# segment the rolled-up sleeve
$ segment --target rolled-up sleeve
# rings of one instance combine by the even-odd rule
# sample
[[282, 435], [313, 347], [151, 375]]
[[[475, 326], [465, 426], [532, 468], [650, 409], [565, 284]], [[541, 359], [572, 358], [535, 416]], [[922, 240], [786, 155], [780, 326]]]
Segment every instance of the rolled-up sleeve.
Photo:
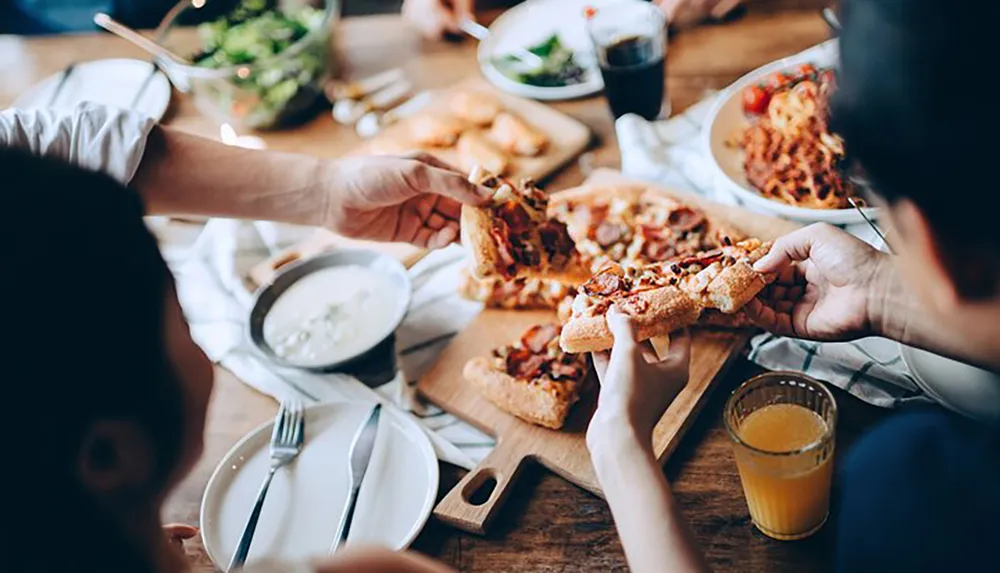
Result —
[[94, 104], [81, 104], [71, 110], [27, 110], [9, 109], [0, 111], [0, 146], [19, 148], [38, 155], [57, 157], [77, 166], [105, 173], [127, 186], [134, 176], [144, 153], [148, 136], [156, 121], [140, 114]]

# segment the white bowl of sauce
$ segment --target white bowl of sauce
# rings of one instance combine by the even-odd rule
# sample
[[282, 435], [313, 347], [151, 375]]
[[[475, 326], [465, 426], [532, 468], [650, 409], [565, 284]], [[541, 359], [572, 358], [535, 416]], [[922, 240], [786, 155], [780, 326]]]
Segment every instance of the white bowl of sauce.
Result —
[[256, 294], [249, 321], [249, 335], [256, 348], [269, 360], [283, 366], [316, 371], [329, 371], [352, 362], [377, 346], [394, 332], [407, 312], [411, 295], [411, 284], [405, 269], [397, 260], [378, 252], [365, 250], [337, 250], [289, 266], [278, 275], [271, 284], [261, 288]]

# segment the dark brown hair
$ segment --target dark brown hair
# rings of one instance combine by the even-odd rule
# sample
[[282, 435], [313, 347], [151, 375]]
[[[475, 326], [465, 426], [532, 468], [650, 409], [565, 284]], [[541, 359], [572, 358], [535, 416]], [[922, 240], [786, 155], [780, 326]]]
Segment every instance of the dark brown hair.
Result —
[[934, 0], [844, 0], [840, 2], [841, 24], [838, 88], [832, 104], [831, 127], [843, 136], [849, 156], [861, 166], [877, 193], [891, 202], [906, 198], [918, 205], [944, 239], [967, 247], [973, 245], [1000, 246], [1000, 227], [995, 222], [996, 190], [993, 181], [997, 165], [1000, 119], [992, 96], [994, 83], [987, 61], [1000, 52], [1000, 36], [995, 29], [1000, 7], [996, 2], [942, 2]]
[[153, 567], [146, 548], [131, 546], [124, 531], [83, 489], [77, 476], [81, 442], [93, 422], [103, 419], [135, 420], [149, 436], [156, 453], [158, 483], [149, 494], [155, 496], [179, 460], [182, 430], [181, 395], [164, 350], [164, 304], [171, 278], [153, 237], [144, 224], [140, 197], [106, 176], [76, 168], [56, 159], [35, 157], [19, 151], [0, 149], [0, 211], [4, 214], [0, 237], [6, 255], [0, 290], [6, 336], [0, 355], [4, 364], [6, 412], [2, 415], [3, 436], [22, 445], [6, 467], [27, 478], [10, 492], [15, 507], [6, 513], [20, 524], [3, 535], [3, 570], [63, 570], [141, 571]]

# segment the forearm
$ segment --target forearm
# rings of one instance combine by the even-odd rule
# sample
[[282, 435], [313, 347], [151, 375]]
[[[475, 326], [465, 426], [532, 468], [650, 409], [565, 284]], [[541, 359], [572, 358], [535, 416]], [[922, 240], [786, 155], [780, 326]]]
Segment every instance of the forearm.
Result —
[[976, 324], [956, 325], [954, 321], [940, 315], [938, 310], [923, 303], [903, 278], [892, 257], [887, 256], [882, 265], [874, 295], [869, 302], [868, 312], [874, 334], [959, 360], [993, 369], [1000, 368], [1000, 357], [996, 353], [993, 337], [970, 335], [970, 329], [975, 328]]
[[231, 146], [157, 126], [150, 133], [142, 159], [130, 186], [141, 194], [150, 215], [194, 215], [277, 221], [306, 225], [321, 226], [327, 224], [331, 193], [324, 192], [324, 186], [335, 180], [335, 163], [303, 155], [249, 150]]
[[662, 470], [656, 460], [648, 437], [642, 439], [626, 428], [626, 423], [587, 436], [597, 476], [612, 512], [631, 570], [638, 573], [667, 571], [678, 572], [704, 571], [708, 570], [681, 515]]

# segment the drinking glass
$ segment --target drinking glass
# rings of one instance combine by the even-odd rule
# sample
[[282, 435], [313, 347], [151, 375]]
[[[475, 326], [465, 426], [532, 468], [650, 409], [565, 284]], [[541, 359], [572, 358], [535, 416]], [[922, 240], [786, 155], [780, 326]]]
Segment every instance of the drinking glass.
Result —
[[638, 0], [628, 0], [599, 8], [588, 8], [586, 12], [588, 32], [592, 40], [604, 83], [604, 91], [613, 115], [616, 119], [628, 113], [635, 113], [650, 121], [661, 115], [669, 115], [669, 101], [665, 102], [666, 19], [660, 9], [648, 1]]
[[761, 532], [773, 538], [783, 540], [799, 539], [810, 536], [821, 528], [828, 518], [837, 412], [835, 398], [823, 384], [803, 374], [779, 371], [764, 374], [747, 381], [736, 390], [727, 402], [724, 413], [725, 424], [734, 444], [736, 461], [752, 521]]

